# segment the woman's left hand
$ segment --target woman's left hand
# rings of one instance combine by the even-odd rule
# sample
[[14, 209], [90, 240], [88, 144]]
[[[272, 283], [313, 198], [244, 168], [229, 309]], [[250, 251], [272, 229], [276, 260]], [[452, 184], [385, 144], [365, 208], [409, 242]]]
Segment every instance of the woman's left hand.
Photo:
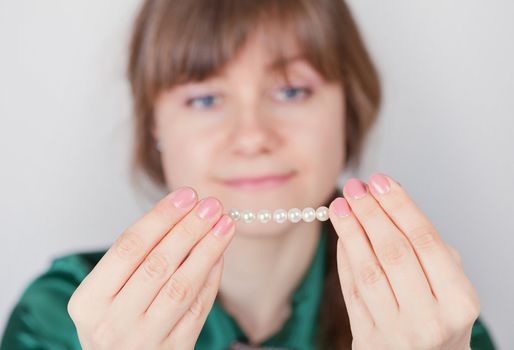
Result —
[[[343, 189], [344, 198], [337, 198], [330, 204], [329, 213], [330, 219], [338, 234], [337, 263], [342, 290], [350, 321], [353, 337], [352, 350], [377, 349], [397, 350], [408, 349], [469, 350], [473, 323], [479, 317], [480, 305], [477, 292], [465, 274], [457, 251], [443, 241], [433, 225], [399, 184], [389, 177], [379, 173], [369, 177], [370, 186], [354, 178], [347, 181]], [[349, 215], [342, 217], [338, 215], [345, 212]]]

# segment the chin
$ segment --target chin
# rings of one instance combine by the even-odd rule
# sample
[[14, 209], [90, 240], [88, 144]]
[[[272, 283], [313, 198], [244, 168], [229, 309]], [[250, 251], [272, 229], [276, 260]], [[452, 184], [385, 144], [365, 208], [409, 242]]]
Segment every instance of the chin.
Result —
[[282, 223], [270, 222], [266, 223], [254, 222], [252, 223], [236, 222], [236, 235], [242, 235], [248, 237], [269, 237], [276, 236], [284, 234], [290, 230], [292, 226], [298, 224], [287, 222]]
[[[218, 183], [213, 193], [219, 194], [219, 198], [222, 199], [226, 211], [233, 207], [243, 210], [247, 209], [256, 212], [262, 209], [268, 209], [272, 211], [279, 208], [287, 210], [294, 207], [302, 208], [306, 206], [311, 206], [308, 199], [310, 191], [305, 189], [311, 184], [300, 178], [298, 174], [286, 183], [273, 188], [261, 189], [238, 189]], [[270, 226], [270, 223], [265, 224]]]

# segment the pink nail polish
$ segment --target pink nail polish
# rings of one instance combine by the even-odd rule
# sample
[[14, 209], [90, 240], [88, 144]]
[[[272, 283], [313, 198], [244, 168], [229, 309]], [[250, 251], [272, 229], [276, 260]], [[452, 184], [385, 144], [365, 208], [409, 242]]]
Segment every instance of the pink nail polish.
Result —
[[180, 208], [186, 208], [188, 207], [195, 202], [196, 198], [196, 194], [195, 193], [191, 188], [187, 187], [181, 187], [175, 191], [170, 195], [170, 199], [175, 207]]
[[347, 181], [347, 182], [344, 187], [346, 193], [353, 198], [356, 199], [362, 198], [367, 193], [367, 189], [364, 183], [356, 178], [352, 178]]
[[351, 211], [351, 209], [346, 201], [347, 200], [341, 197], [338, 197], [333, 201], [334, 211], [339, 217], [345, 217], [349, 215]]
[[374, 194], [384, 194], [390, 191], [390, 185], [388, 180], [383, 174], [377, 173], [373, 175], [372, 175], [369, 179], [371, 190]]
[[216, 224], [212, 230], [212, 234], [219, 237], [226, 235], [229, 231], [233, 225], [233, 221], [232, 218], [226, 215], [223, 215], [219, 221]]
[[197, 215], [202, 219], [206, 219], [212, 217], [219, 210], [220, 206], [220, 204], [218, 200], [212, 197], [208, 197], [201, 200], [196, 210]]

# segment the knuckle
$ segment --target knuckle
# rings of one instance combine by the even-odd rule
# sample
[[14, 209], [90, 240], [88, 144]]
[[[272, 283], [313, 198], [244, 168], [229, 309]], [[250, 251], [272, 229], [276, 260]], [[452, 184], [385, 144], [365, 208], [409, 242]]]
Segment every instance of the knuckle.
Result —
[[356, 284], [354, 282], [349, 288], [349, 299], [354, 302], [359, 302], [361, 298], [361, 295], [359, 290]]
[[118, 257], [124, 260], [129, 260], [138, 254], [143, 248], [143, 242], [140, 236], [135, 232], [130, 229], [128, 229], [120, 235], [114, 244], [114, 251]]
[[193, 233], [196, 231], [192, 229], [191, 229], [188, 224], [187, 224], [183, 221], [179, 221], [172, 230], [173, 231], [177, 232], [181, 232], [181, 239], [187, 240], [186, 241], [189, 246], [193, 246], [196, 242], [197, 237], [197, 234]]
[[162, 200], [157, 202], [149, 212], [149, 214], [156, 217], [157, 218], [168, 218], [169, 221], [169, 219], [171, 210], [172, 212], [172, 206], [169, 201], [163, 200]]
[[67, 304], [67, 311], [70, 317], [73, 321], [76, 321], [77, 317], [80, 313], [78, 309], [79, 307], [79, 305], [77, 301], [76, 302], [76, 297], [73, 296], [75, 295], [72, 295]]
[[180, 344], [179, 346], [179, 342], [176, 338], [172, 332], [167, 338], [163, 344], [162, 349], [171, 350], [179, 350], [183, 348], [183, 344]]
[[391, 196], [389, 200], [388, 209], [389, 211], [398, 213], [400, 216], [402, 212], [406, 210], [414, 204], [411, 201], [405, 193], [400, 193], [396, 196]]
[[340, 273], [345, 275], [350, 276], [353, 274], [353, 270], [349, 262], [346, 258], [343, 258], [343, 254], [346, 254], [343, 252], [338, 252], [337, 255], [338, 271], [339, 269]]
[[216, 273], [220, 270], [219, 269], [218, 267], [218, 271], [212, 270], [209, 276], [205, 282], [203, 287], [203, 291], [210, 291], [218, 288], [218, 279], [216, 278], [218, 274]]
[[109, 349], [114, 348], [116, 344], [116, 340], [118, 336], [118, 331], [112, 322], [107, 321], [103, 320], [96, 325], [93, 330], [91, 336], [92, 343], [94, 344], [94, 348], [105, 349]]
[[197, 319], [201, 317], [203, 313], [205, 308], [200, 298], [196, 298], [192, 305], [191, 306], [188, 311], [191, 316], [195, 319]]
[[382, 209], [380, 209], [379, 205], [373, 203], [365, 206], [358, 211], [357, 215], [358, 217], [364, 219], [362, 220], [367, 220], [377, 216]]
[[[126, 339], [124, 343], [121, 344], [124, 345], [120, 348], [124, 349], [139, 350], [144, 350], [148, 349], [148, 338], [143, 336], [144, 337], [131, 337], [130, 339]], [[131, 345], [127, 345], [128, 342]]]
[[380, 279], [382, 275], [382, 271], [381, 268], [376, 261], [372, 261], [372, 262], [367, 263], [360, 268], [359, 274], [360, 278], [364, 285], [373, 285], [377, 283]]
[[411, 230], [410, 235], [410, 239], [414, 247], [421, 250], [427, 250], [435, 248], [439, 244], [439, 240], [436, 231], [432, 227], [426, 226], [420, 226]]
[[172, 300], [176, 302], [180, 302], [184, 300], [192, 294], [192, 285], [188, 278], [185, 277], [180, 271], [176, 271], [170, 278], [165, 288], [165, 292]]
[[462, 264], [462, 259], [460, 254], [457, 249], [452, 246], [448, 244], [447, 245], [447, 246], [449, 250], [456, 262], [460, 265]]
[[477, 297], [471, 296], [466, 295], [460, 299], [461, 305], [457, 314], [455, 322], [457, 328], [468, 327], [472, 325], [479, 316], [481, 307]]
[[447, 338], [449, 332], [444, 325], [438, 318], [435, 317], [430, 319], [425, 320], [416, 327], [416, 331], [412, 332], [412, 336], [411, 343], [413, 346], [413, 348], [421, 348], [425, 349], [440, 348], [445, 342]]
[[145, 260], [143, 266], [143, 270], [146, 276], [150, 278], [158, 278], [164, 276], [168, 272], [170, 268], [170, 264], [167, 255], [163, 253], [158, 251], [153, 251]]
[[387, 242], [382, 246], [377, 249], [377, 253], [381, 260], [382, 261], [388, 264], [397, 265], [401, 263], [405, 260], [408, 255], [410, 247], [409, 243], [403, 238], [398, 238]]
[[190, 236], [190, 231], [184, 224], [184, 220], [182, 220], [176, 223], [171, 231], [171, 233], [175, 233], [182, 232], [184, 236]]
[[475, 317], [475, 319], [478, 318], [481, 312], [481, 304], [480, 299], [477, 292], [474, 289], [471, 298], [472, 303], [473, 307], [471, 308]]
[[67, 303], [67, 312], [70, 317], [76, 325], [83, 322], [83, 319], [87, 317], [85, 311], [88, 310], [84, 308], [85, 303], [82, 295], [84, 294], [82, 290], [82, 286], [79, 285], [71, 296]]

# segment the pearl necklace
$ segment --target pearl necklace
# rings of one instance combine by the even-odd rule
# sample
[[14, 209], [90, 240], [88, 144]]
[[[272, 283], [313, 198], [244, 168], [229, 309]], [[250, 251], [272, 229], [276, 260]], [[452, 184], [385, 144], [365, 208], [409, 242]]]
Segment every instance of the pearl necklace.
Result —
[[272, 212], [267, 209], [262, 209], [256, 214], [249, 210], [241, 210], [236, 208], [232, 208], [229, 210], [229, 214], [234, 221], [242, 221], [246, 223], [251, 223], [256, 220], [261, 223], [266, 223], [273, 219], [274, 222], [283, 223], [287, 220], [293, 223], [296, 223], [302, 220], [306, 222], [311, 222], [317, 219], [320, 221], [325, 221], [329, 219], [328, 210], [327, 206], [322, 206], [316, 209], [308, 207], [301, 210], [298, 208], [292, 208], [287, 211], [284, 209], [277, 209]]

